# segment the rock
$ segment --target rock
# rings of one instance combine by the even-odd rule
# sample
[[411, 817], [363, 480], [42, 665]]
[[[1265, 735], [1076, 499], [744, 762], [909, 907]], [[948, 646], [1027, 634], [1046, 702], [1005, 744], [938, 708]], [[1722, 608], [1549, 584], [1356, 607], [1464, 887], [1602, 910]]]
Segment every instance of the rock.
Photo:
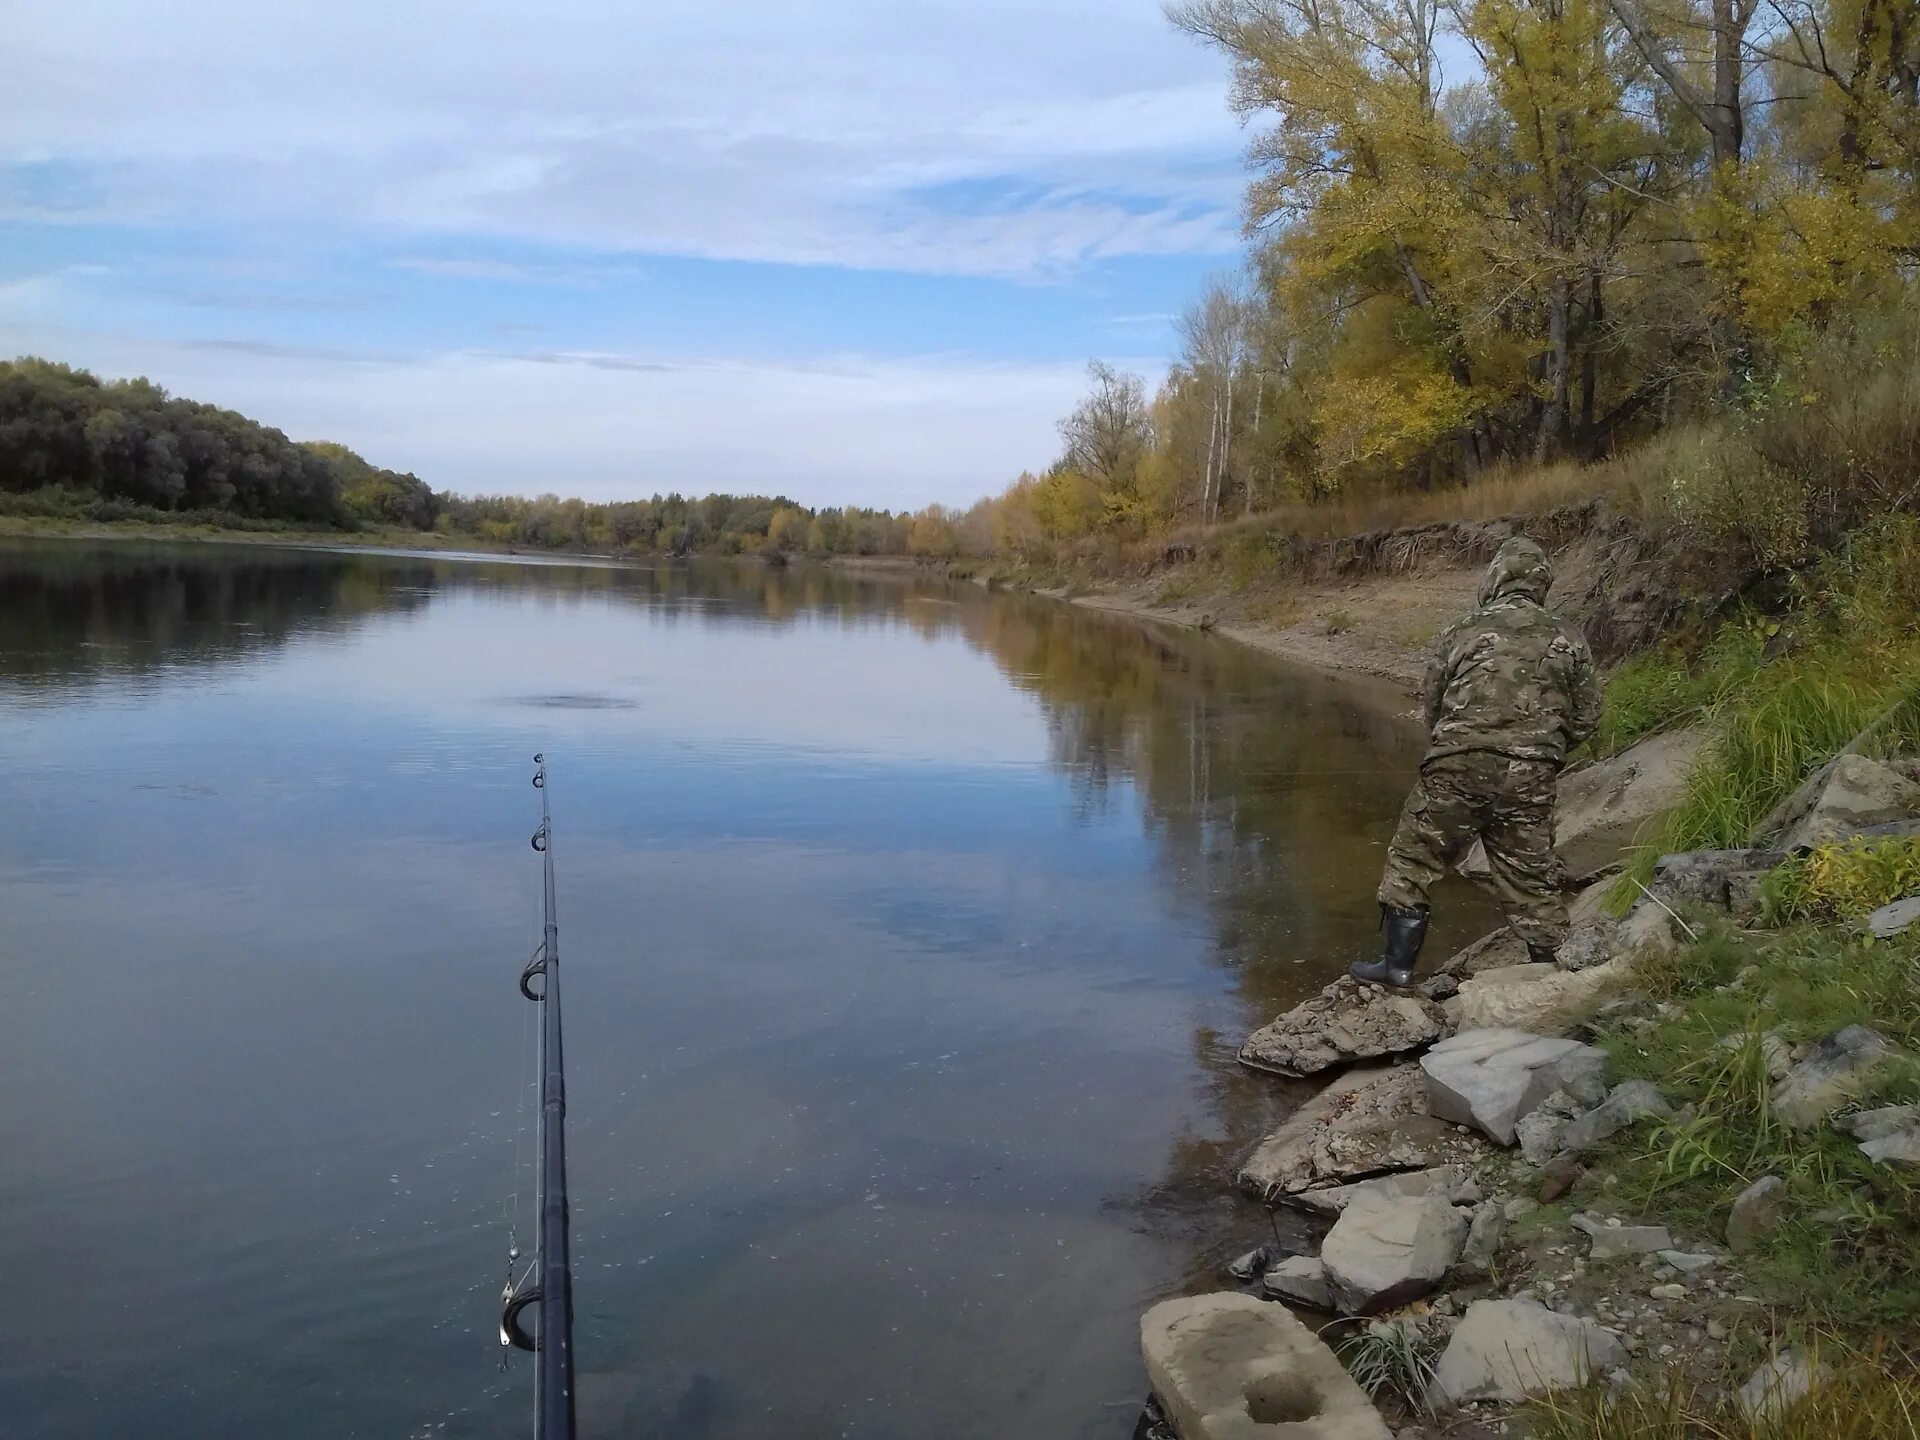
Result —
[[1548, 1390], [1573, 1387], [1625, 1364], [1626, 1353], [1616, 1336], [1591, 1321], [1564, 1315], [1525, 1299], [1475, 1301], [1454, 1333], [1436, 1370], [1433, 1392], [1454, 1405], [1484, 1400], [1513, 1402]]
[[1651, 1286], [1649, 1293], [1652, 1298], [1661, 1301], [1676, 1301], [1685, 1299], [1689, 1293], [1686, 1286], [1676, 1283], [1668, 1283]]
[[1902, 1056], [1881, 1034], [1862, 1025], [1851, 1025], [1815, 1043], [1772, 1092], [1771, 1105], [1775, 1113], [1796, 1128], [1810, 1128], [1866, 1090], [1888, 1065]]
[[1571, 1224], [1591, 1238], [1590, 1255], [1592, 1259], [1603, 1260], [1648, 1254], [1673, 1248], [1673, 1239], [1668, 1230], [1660, 1226], [1630, 1226], [1604, 1220], [1590, 1213], [1572, 1216]]
[[1656, 900], [1644, 898], [1638, 902], [1617, 928], [1614, 938], [1616, 953], [1622, 957], [1639, 958], [1669, 953], [1688, 941], [1690, 937], [1672, 912]]
[[1342, 977], [1250, 1036], [1239, 1052], [1239, 1062], [1252, 1068], [1298, 1079], [1335, 1066], [1412, 1051], [1432, 1042], [1443, 1033], [1444, 1013], [1431, 1000]]
[[1491, 1200], [1479, 1206], [1473, 1214], [1458, 1263], [1462, 1271], [1477, 1276], [1489, 1275], [1505, 1238], [1508, 1222], [1507, 1211], [1500, 1202]]
[[1578, 1106], [1564, 1090], [1557, 1090], [1530, 1113], [1520, 1119], [1516, 1127], [1516, 1134], [1523, 1156], [1528, 1163], [1538, 1166], [1545, 1164], [1564, 1149], [1562, 1135], [1568, 1122], [1580, 1113]]
[[1684, 852], [1664, 855], [1656, 863], [1651, 890], [1670, 905], [1691, 904], [1732, 911], [1735, 885], [1744, 889], [1788, 859], [1785, 849], [1743, 848]]
[[1866, 923], [1869, 932], [1878, 939], [1889, 939], [1904, 933], [1920, 919], [1920, 896], [1912, 896], [1880, 907], [1867, 916]]
[[1568, 919], [1570, 928], [1577, 928], [1591, 921], [1613, 919], [1611, 896], [1616, 880], [1614, 875], [1609, 874], [1585, 886], [1569, 905]]
[[1454, 1164], [1384, 1176], [1375, 1179], [1305, 1191], [1279, 1197], [1280, 1203], [1314, 1214], [1335, 1219], [1352, 1204], [1373, 1204], [1436, 1193], [1454, 1204], [1462, 1204], [1473, 1183], [1465, 1165]]
[[1604, 1052], [1576, 1041], [1503, 1028], [1466, 1031], [1441, 1042], [1419, 1059], [1425, 1078], [1428, 1109], [1436, 1118], [1475, 1126], [1501, 1145], [1515, 1144], [1517, 1123], [1556, 1090], [1590, 1090], [1602, 1083], [1608, 1061]]
[[1663, 1249], [1658, 1252], [1660, 1260], [1682, 1274], [1693, 1274], [1718, 1264], [1719, 1257], [1709, 1253], [1699, 1252], [1684, 1252], [1672, 1249]]
[[1283, 1307], [1235, 1292], [1165, 1300], [1148, 1311], [1141, 1321], [1142, 1353], [1152, 1389], [1181, 1440], [1371, 1440], [1392, 1440], [1392, 1433], [1336, 1356], [1312, 1331]]
[[1230, 1262], [1226, 1268], [1231, 1278], [1243, 1284], [1250, 1283], [1260, 1277], [1267, 1269], [1272, 1256], [1269, 1247], [1262, 1245]]
[[1752, 1183], [1733, 1201], [1727, 1226], [1726, 1237], [1729, 1247], [1736, 1253], [1749, 1253], [1781, 1220], [1785, 1202], [1785, 1182], [1777, 1175], [1767, 1175]]
[[1318, 1257], [1297, 1256], [1287, 1258], [1267, 1271], [1263, 1282], [1266, 1293], [1271, 1297], [1320, 1311], [1331, 1311], [1334, 1307], [1324, 1264]]
[[1873, 1163], [1920, 1167], [1920, 1125], [1913, 1125], [1904, 1130], [1899, 1130], [1862, 1142], [1859, 1149]]
[[1780, 847], [1791, 851], [1849, 838], [1868, 827], [1907, 820], [1920, 811], [1920, 786], [1886, 765], [1857, 754], [1842, 754], [1814, 779], [1818, 783], [1800, 813], [1787, 815]]
[[1750, 1043], [1758, 1043], [1771, 1079], [1778, 1081], [1784, 1079], [1794, 1064], [1791, 1048], [1779, 1032], [1769, 1031], [1760, 1034], [1755, 1042], [1752, 1031], [1736, 1031], [1723, 1036], [1716, 1042], [1719, 1048], [1737, 1051]]
[[1796, 1348], [1781, 1353], [1758, 1369], [1734, 1394], [1735, 1405], [1749, 1421], [1758, 1424], [1769, 1424], [1809, 1393], [1824, 1372], [1824, 1367], [1817, 1369], [1805, 1353]]
[[1621, 957], [1575, 973], [1560, 970], [1556, 965], [1526, 964], [1485, 972], [1464, 982], [1459, 993], [1443, 1004], [1449, 1024], [1457, 1031], [1504, 1027], [1551, 1035], [1564, 1034], [1589, 1013], [1609, 989], [1629, 979], [1631, 962]]
[[1441, 973], [1463, 979], [1498, 969], [1503, 969], [1528, 962], [1528, 951], [1523, 941], [1508, 927], [1502, 926], [1458, 952], [1440, 967]]
[[1630, 1080], [1616, 1086], [1601, 1105], [1569, 1122], [1560, 1133], [1561, 1144], [1570, 1151], [1584, 1152], [1643, 1118], [1672, 1119], [1675, 1113], [1655, 1086], [1645, 1080]]
[[1237, 1176], [1242, 1185], [1266, 1199], [1396, 1171], [1417, 1170], [1451, 1163], [1472, 1164], [1486, 1151], [1484, 1142], [1428, 1114], [1423, 1075], [1416, 1065], [1362, 1069], [1345, 1073], [1292, 1115], [1257, 1147]]
[[1556, 1157], [1542, 1168], [1541, 1184], [1538, 1193], [1539, 1203], [1553, 1203], [1569, 1192], [1585, 1171], [1576, 1154], [1566, 1152]]
[[1433, 1291], [1460, 1254], [1468, 1229], [1468, 1220], [1442, 1197], [1430, 1195], [1372, 1205], [1350, 1206], [1327, 1235], [1320, 1254], [1336, 1310], [1344, 1314], [1371, 1314], [1403, 1304]]
[[1614, 757], [1566, 773], [1560, 780], [1555, 843], [1570, 876], [1582, 879], [1618, 862], [1627, 850], [1651, 837], [1659, 822], [1685, 798], [1687, 778], [1707, 737], [1703, 730], [1685, 730], [1652, 736]]
[[1836, 1117], [1833, 1122], [1835, 1128], [1863, 1142], [1879, 1140], [1902, 1132], [1920, 1123], [1920, 1104], [1901, 1104], [1888, 1106]]

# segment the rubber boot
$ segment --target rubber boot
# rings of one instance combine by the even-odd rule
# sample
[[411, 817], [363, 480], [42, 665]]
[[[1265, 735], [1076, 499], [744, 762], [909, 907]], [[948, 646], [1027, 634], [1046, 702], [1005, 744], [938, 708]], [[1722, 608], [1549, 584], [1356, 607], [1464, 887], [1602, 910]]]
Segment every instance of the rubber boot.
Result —
[[1385, 930], [1385, 951], [1380, 961], [1356, 962], [1350, 966], [1350, 973], [1357, 981], [1405, 989], [1413, 983], [1417, 959], [1424, 942], [1431, 913], [1427, 907], [1409, 909], [1382, 906], [1382, 923]]

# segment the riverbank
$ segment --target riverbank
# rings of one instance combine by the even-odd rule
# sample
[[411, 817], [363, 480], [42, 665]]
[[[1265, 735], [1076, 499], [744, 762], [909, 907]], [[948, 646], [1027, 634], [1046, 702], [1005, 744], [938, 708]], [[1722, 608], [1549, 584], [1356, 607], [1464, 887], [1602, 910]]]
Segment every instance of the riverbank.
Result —
[[[1142, 1348], [1159, 1407], [1141, 1432], [1155, 1440], [1206, 1440], [1222, 1397], [1268, 1393], [1276, 1363], [1356, 1440], [1521, 1433], [1546, 1440], [1909, 1440], [1920, 1431], [1920, 872], [1920, 757], [1877, 744], [1830, 767], [1739, 848], [1667, 855], [1631, 915], [1611, 918], [1604, 874], [1574, 902], [1575, 928], [1551, 964], [1534, 964], [1504, 930], [1445, 960], [1410, 993], [1337, 982], [1247, 1037], [1239, 1058], [1250, 1069], [1324, 1084], [1241, 1162], [1234, 1183], [1319, 1232], [1303, 1249], [1262, 1241], [1222, 1277], [1243, 1287], [1162, 1302], [1143, 1318]], [[1660, 807], [1634, 783], [1640, 760], [1631, 750], [1599, 765], [1601, 806], [1563, 800], [1562, 854], [1620, 859], [1620, 822], [1652, 820]]]

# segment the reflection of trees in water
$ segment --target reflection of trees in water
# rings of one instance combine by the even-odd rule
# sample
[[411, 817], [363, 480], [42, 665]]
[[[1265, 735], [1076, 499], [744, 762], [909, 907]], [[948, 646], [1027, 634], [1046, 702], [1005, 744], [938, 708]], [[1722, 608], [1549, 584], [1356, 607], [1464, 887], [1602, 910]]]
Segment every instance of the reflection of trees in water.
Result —
[[375, 614], [424, 605], [426, 576], [400, 565], [372, 569], [352, 563], [351, 558], [250, 547], [177, 547], [61, 543], [0, 547], [0, 684], [36, 691], [247, 661], [305, 635], [350, 627]]
[[[1374, 888], [1388, 835], [1421, 753], [1422, 738], [1393, 694], [1276, 664], [1225, 641], [1183, 636], [1053, 604], [1012, 599], [967, 613], [968, 636], [1046, 705], [1056, 762], [1072, 773], [1090, 803], [1128, 781], [1159, 849], [1159, 872], [1178, 904], [1203, 914], [1218, 962], [1233, 976], [1233, 1005], [1198, 1025], [1192, 1038], [1202, 1123], [1175, 1137], [1162, 1178], [1138, 1203], [1151, 1222], [1246, 1240], [1254, 1221], [1231, 1195], [1231, 1173], [1253, 1142], [1316, 1087], [1251, 1075], [1234, 1058], [1245, 1033], [1319, 988], [1375, 942]], [[1442, 917], [1436, 948], [1488, 913], [1469, 903]], [[1217, 1255], [1201, 1254], [1190, 1282], [1217, 1282]]]
[[442, 590], [534, 599], [537, 604], [634, 604], [662, 625], [740, 624], [910, 630], [931, 642], [959, 637], [1042, 703], [1054, 758], [1088, 812], [1130, 796], [1158, 849], [1160, 873], [1176, 908], [1199, 919], [1233, 983], [1233, 1004], [1192, 1037], [1207, 1125], [1176, 1140], [1155, 1210], [1217, 1201], [1226, 1173], [1286, 1097], [1269, 1082], [1243, 1073], [1232, 1057], [1243, 1032], [1311, 991], [1372, 938], [1372, 890], [1386, 835], [1419, 753], [1414, 729], [1354, 686], [1283, 669], [1232, 644], [1090, 613], [1051, 601], [900, 575], [695, 563], [643, 568], [466, 560], [254, 547], [55, 543], [0, 547], [0, 684], [36, 690], [242, 662], [296, 640], [423, 608]]

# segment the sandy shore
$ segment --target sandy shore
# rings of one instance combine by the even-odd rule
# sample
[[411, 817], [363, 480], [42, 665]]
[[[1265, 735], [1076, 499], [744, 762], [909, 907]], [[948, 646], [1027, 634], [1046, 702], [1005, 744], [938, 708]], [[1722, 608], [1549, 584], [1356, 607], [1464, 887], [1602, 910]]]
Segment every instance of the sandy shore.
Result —
[[1379, 677], [1410, 693], [1417, 690], [1430, 646], [1440, 630], [1473, 607], [1481, 572], [1476, 568], [1442, 568], [1402, 575], [1379, 575], [1352, 582], [1290, 586], [1281, 592], [1256, 599], [1233, 595], [1188, 596], [1162, 603], [1166, 582], [1106, 586], [1076, 596], [1059, 591], [1044, 592], [1087, 608], [1135, 615], [1216, 633], [1282, 658], [1334, 671]]

